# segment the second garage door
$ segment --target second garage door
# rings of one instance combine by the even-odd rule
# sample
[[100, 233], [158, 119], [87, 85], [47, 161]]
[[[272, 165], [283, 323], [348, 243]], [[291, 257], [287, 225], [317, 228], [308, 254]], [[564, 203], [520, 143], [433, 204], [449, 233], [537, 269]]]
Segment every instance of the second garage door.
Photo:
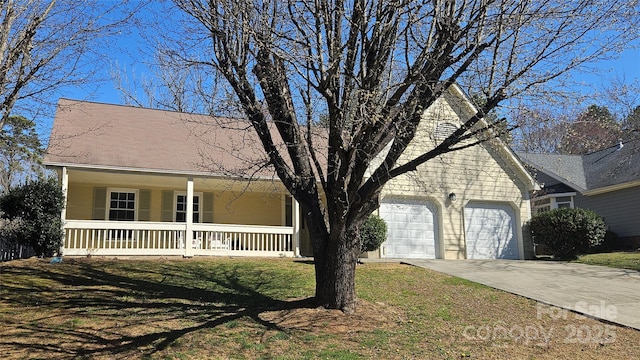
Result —
[[467, 259], [519, 259], [518, 245], [516, 233], [516, 219], [514, 211], [509, 205], [505, 204], [470, 203], [464, 208], [465, 229]]
[[381, 203], [380, 210], [380, 215], [385, 221], [387, 225], [387, 239], [382, 245], [383, 249], [382, 256], [389, 258], [436, 258], [437, 250], [436, 244], [437, 234], [437, 227], [436, 208], [432, 203], [424, 201], [414, 200], [401, 200], [396, 199]]

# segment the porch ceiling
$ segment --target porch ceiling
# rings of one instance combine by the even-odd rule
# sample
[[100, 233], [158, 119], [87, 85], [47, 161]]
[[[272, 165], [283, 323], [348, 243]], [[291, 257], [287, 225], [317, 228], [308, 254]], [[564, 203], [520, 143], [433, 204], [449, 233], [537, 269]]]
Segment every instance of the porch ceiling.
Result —
[[174, 189], [186, 188], [187, 179], [191, 177], [194, 181], [194, 187], [199, 190], [216, 191], [234, 191], [271, 192], [282, 192], [286, 191], [284, 187], [277, 179], [271, 180], [256, 180], [249, 182], [232, 179], [216, 178], [203, 176], [199, 177], [183, 175], [140, 173], [120, 171], [119, 172], [111, 171], [79, 169], [67, 169], [69, 179], [69, 183], [83, 183], [110, 186], [135, 187], [138, 188], [153, 187], [164, 188], [176, 188]]

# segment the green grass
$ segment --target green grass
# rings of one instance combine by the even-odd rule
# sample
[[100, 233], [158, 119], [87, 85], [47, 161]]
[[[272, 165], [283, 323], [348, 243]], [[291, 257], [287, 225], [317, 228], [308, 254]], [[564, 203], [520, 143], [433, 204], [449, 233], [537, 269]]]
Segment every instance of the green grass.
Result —
[[624, 269], [628, 269], [640, 271], [640, 252], [615, 252], [613, 253], [604, 253], [585, 255], [581, 256], [575, 262], [593, 265], [598, 265]]
[[[0, 320], [0, 357], [8, 359], [43, 358], [113, 359], [117, 358], [171, 359], [458, 359], [462, 357], [508, 359], [528, 358], [541, 359], [570, 358], [579, 353], [582, 358], [640, 358], [640, 332], [616, 327], [616, 343], [603, 346], [596, 342], [566, 343], [566, 327], [589, 328], [595, 335], [603, 325], [592, 319], [559, 319], [538, 317], [536, 302], [471, 282], [419, 268], [397, 264], [367, 264], [358, 266], [356, 277], [358, 297], [362, 301], [356, 314], [351, 317], [311, 306], [304, 299], [314, 295], [314, 265], [285, 259], [254, 259], [198, 258], [186, 260], [106, 260], [95, 258], [89, 259], [66, 259], [63, 264], [52, 265], [40, 260], [15, 261], [0, 264]], [[497, 326], [518, 330], [528, 326], [555, 331], [549, 345], [541, 346], [515, 339], [478, 339]], [[289, 325], [263, 316], [277, 310], [291, 317]], [[307, 327], [290, 326], [297, 322], [311, 322]]]

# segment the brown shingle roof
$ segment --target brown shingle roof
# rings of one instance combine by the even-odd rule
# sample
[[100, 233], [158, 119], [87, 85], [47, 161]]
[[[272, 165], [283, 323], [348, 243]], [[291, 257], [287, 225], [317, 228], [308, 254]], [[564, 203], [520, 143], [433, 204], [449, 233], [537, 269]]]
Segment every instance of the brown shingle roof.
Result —
[[[240, 119], [219, 118], [208, 116], [126, 106], [60, 99], [45, 159], [45, 164], [133, 170], [188, 174], [198, 174], [270, 177], [274, 175], [272, 167], [264, 168], [266, 155], [257, 136], [248, 121]], [[283, 143], [278, 137], [276, 143]]]

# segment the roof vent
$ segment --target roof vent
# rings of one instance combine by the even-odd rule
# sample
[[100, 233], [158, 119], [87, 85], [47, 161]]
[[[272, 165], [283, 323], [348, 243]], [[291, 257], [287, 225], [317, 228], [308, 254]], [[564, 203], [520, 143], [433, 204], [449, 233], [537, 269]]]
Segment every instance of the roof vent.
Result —
[[455, 132], [458, 128], [456, 125], [450, 122], [442, 122], [437, 125], [437, 126], [435, 130], [435, 138], [438, 140], [443, 140], [445, 139]]
[[617, 146], [617, 151], [621, 150], [624, 146], [624, 144], [622, 140], [619, 140], [618, 147]]

